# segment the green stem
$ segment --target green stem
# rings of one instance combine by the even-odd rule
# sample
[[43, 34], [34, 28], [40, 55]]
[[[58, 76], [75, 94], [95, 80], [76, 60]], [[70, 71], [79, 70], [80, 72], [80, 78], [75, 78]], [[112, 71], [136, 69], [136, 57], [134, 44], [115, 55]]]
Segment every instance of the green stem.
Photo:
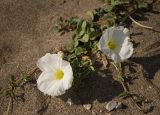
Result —
[[[116, 68], [116, 69], [118, 73], [118, 76], [122, 76], [122, 74], [121, 63], [117, 63], [117, 64], [113, 62], [110, 63]], [[129, 88], [128, 88], [126, 83], [122, 81], [117, 80], [122, 84], [122, 85], [125, 92], [129, 92]]]

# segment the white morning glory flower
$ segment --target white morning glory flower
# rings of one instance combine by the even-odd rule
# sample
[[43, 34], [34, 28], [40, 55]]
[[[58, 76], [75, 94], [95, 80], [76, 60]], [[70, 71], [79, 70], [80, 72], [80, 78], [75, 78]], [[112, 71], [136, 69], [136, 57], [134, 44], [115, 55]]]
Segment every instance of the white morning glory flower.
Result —
[[123, 61], [129, 58], [133, 53], [133, 44], [130, 42], [129, 31], [128, 29], [123, 27], [124, 26], [121, 26], [117, 27], [113, 27], [106, 29], [104, 33], [100, 39], [99, 44], [99, 49], [109, 58], [113, 60], [118, 63], [119, 62]]
[[57, 54], [53, 54], [47, 53], [46, 55], [42, 57], [38, 60], [37, 65], [40, 69], [42, 72], [37, 81], [37, 85], [39, 90], [46, 94], [53, 96], [58, 96], [64, 94], [66, 90], [70, 88], [72, 85], [73, 77], [73, 73], [72, 68], [69, 62], [62, 60], [62, 58]]

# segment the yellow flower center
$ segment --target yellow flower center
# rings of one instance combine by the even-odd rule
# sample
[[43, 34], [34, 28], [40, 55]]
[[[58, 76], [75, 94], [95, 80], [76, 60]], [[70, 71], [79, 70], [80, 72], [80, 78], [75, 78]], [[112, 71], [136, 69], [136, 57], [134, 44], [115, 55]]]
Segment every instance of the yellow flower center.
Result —
[[61, 69], [57, 69], [55, 73], [55, 79], [57, 80], [61, 80], [63, 78], [64, 74], [64, 73]]
[[108, 48], [112, 50], [114, 50], [116, 48], [116, 44], [113, 40], [109, 40], [107, 43]]

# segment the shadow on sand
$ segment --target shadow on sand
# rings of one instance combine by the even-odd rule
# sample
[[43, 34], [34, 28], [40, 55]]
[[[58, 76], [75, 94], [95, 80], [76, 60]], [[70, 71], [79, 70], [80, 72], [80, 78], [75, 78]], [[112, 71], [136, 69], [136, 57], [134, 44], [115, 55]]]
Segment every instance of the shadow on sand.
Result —
[[61, 96], [62, 100], [67, 101], [68, 97], [69, 99], [70, 97], [74, 104], [86, 104], [91, 103], [96, 100], [101, 103], [103, 103], [113, 99], [113, 98], [117, 96], [121, 93], [123, 92], [123, 88], [120, 83], [114, 80], [112, 74], [112, 73], [107, 70], [104, 72], [105, 71], [101, 72], [102, 75], [97, 75], [88, 77], [85, 82], [86, 84], [84, 88], [80, 89], [77, 91], [69, 91], [67, 95], [65, 95]]

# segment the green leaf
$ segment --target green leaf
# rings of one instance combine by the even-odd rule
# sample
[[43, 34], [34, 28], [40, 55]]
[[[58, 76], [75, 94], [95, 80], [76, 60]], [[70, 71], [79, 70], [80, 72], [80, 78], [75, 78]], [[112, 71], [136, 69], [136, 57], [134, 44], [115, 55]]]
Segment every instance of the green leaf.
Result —
[[118, 80], [124, 82], [125, 81], [124, 76], [118, 76]]
[[75, 40], [74, 43], [74, 47], [77, 47], [79, 45], [79, 41], [77, 40]]
[[88, 10], [87, 14], [90, 15], [91, 19], [94, 20], [94, 16], [93, 12], [89, 11]]
[[73, 53], [74, 49], [74, 42], [72, 41], [73, 42], [65, 47], [66, 49], [69, 53]]
[[71, 17], [69, 21], [69, 22], [71, 25], [75, 25], [81, 20], [77, 17]]
[[84, 20], [80, 20], [78, 24], [77, 23], [77, 28], [76, 32], [79, 33], [81, 32], [82, 28], [81, 28], [83, 21]]
[[92, 31], [96, 31], [95, 30], [94, 28], [90, 28], [91, 33]]
[[13, 90], [6, 90], [5, 93], [6, 96], [9, 97], [13, 97], [14, 99], [15, 95], [14, 93]]
[[10, 80], [10, 84], [14, 86], [17, 86], [16, 81], [16, 79], [14, 75], [11, 75]]
[[83, 32], [84, 31], [85, 32], [86, 31], [87, 23], [88, 22], [84, 21], [83, 22], [81, 26]]
[[111, 12], [113, 10], [113, 6], [107, 6], [104, 10], [107, 12]]
[[80, 38], [80, 41], [85, 43], [89, 41], [89, 35], [88, 34], [84, 34], [82, 38], [81, 40]]
[[75, 34], [75, 36], [71, 39], [73, 39], [72, 44], [73, 44], [73, 48], [77, 47], [79, 44], [79, 36]]
[[56, 24], [55, 25], [53, 28], [53, 31], [56, 32], [60, 32], [60, 31], [62, 27], [60, 25]]
[[96, 53], [98, 50], [98, 43], [96, 42], [94, 42], [92, 46], [92, 50], [91, 48], [92, 52], [92, 53]]
[[87, 61], [83, 61], [82, 59], [81, 64], [83, 65], [87, 65], [91, 62]]
[[66, 57], [70, 60], [76, 57], [76, 55], [75, 54], [71, 54]]
[[92, 31], [89, 36], [90, 36], [90, 40], [94, 40], [99, 36], [102, 34], [100, 32]]
[[84, 53], [84, 49], [80, 47], [77, 47], [75, 50], [75, 54], [78, 55], [80, 55]]
[[144, 3], [139, 3], [138, 6], [138, 8], [141, 8], [139, 9], [144, 8], [148, 8], [148, 4], [143, 2]]
[[22, 74], [22, 76], [21, 76], [23, 81], [26, 82], [30, 81], [32, 79], [26, 74]]
[[127, 1], [123, 0], [125, 1], [115, 0], [111, 0], [111, 6], [115, 6], [125, 4], [125, 3], [128, 4], [130, 2], [128, 1]]
[[83, 36], [85, 33], [86, 32], [82, 30], [81, 32], [80, 30], [79, 36]]
[[123, 92], [117, 96], [119, 97], [126, 98], [131, 96], [133, 95], [128, 92], [124, 92], [126, 91]]

